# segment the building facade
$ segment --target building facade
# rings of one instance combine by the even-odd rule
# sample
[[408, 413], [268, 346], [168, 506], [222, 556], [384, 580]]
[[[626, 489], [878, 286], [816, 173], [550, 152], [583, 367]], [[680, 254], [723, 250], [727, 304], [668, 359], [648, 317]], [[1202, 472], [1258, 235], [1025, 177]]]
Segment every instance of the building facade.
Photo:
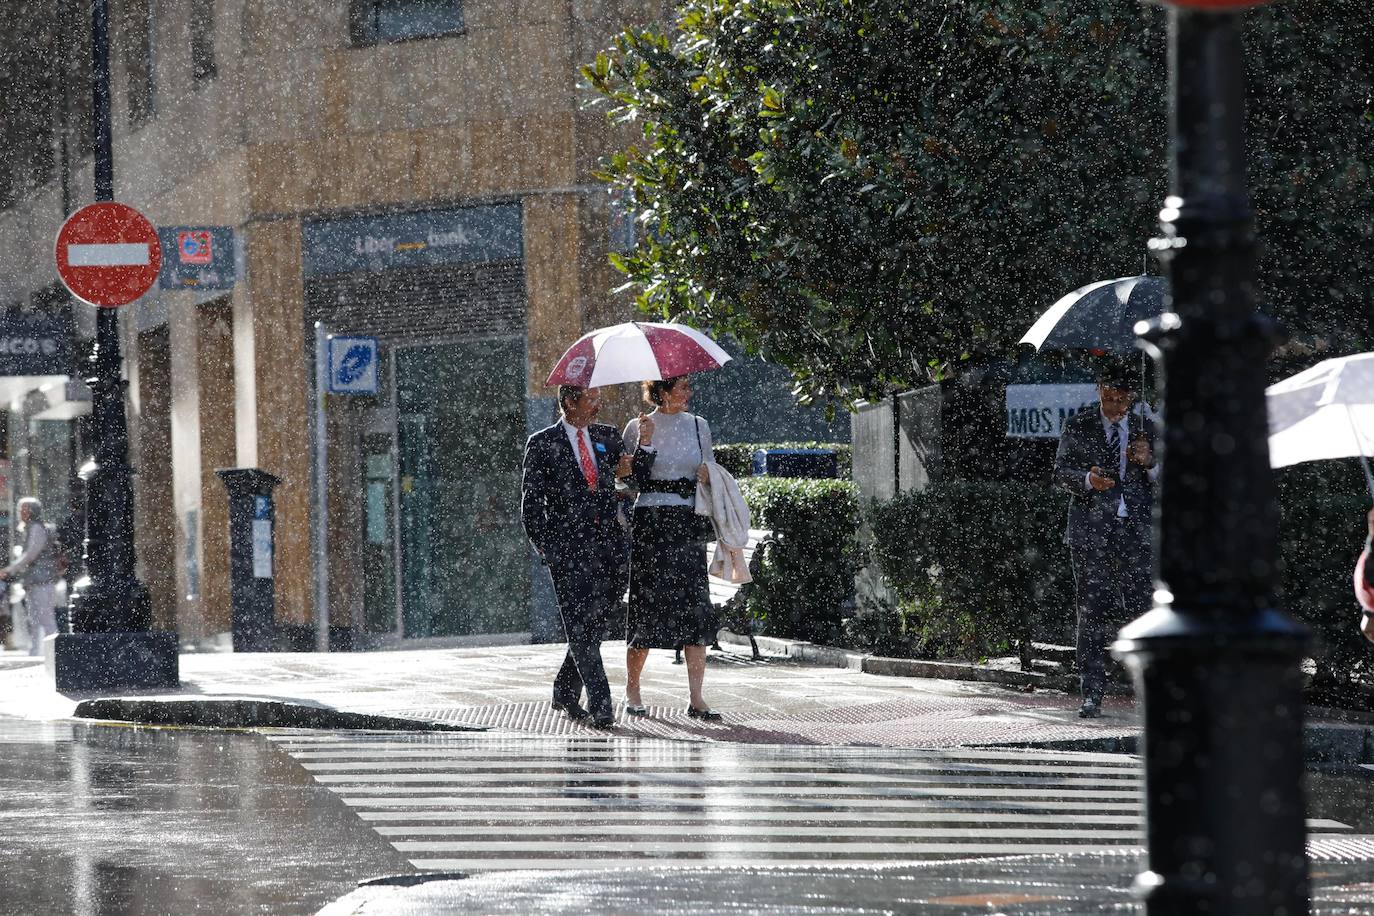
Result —
[[[328, 622], [386, 640], [537, 631], [544, 624], [517, 517], [522, 441], [556, 411], [542, 378], [565, 346], [587, 329], [628, 317], [631, 307], [608, 296], [616, 280], [606, 260], [614, 219], [608, 195], [590, 173], [613, 139], [601, 112], [584, 110], [578, 69], [621, 28], [663, 19], [665, 3], [562, 0], [317, 0], [112, 0], [115, 195], [161, 226], [223, 226], [234, 230], [237, 275], [232, 290], [162, 289], [123, 310], [140, 576], [152, 592], [158, 626], [177, 629], [186, 643], [222, 640], [230, 621], [227, 500], [216, 468], [257, 467], [278, 476], [274, 566], [278, 622], [286, 632], [310, 633], [316, 619], [312, 521], [315, 517], [314, 328], [378, 339], [382, 385], [374, 397], [327, 397]], [[32, 84], [31, 101], [12, 107], [35, 122], [35, 139], [10, 165], [0, 226], [0, 298], [28, 309], [53, 290], [52, 239], [67, 212], [91, 200], [86, 49], [90, 26], [62, 3], [32, 36], [10, 36], [4, 56]], [[46, 378], [12, 383], [10, 436], [45, 433], [22, 415], [29, 392], [56, 382]], [[94, 324], [88, 306], [73, 303], [78, 355]], [[57, 449], [29, 448], [35, 465], [61, 460]], [[613, 422], [634, 408], [623, 395], [606, 410]], [[74, 429], [55, 437], [75, 463]]]
[[[273, 562], [277, 623], [287, 645], [312, 648], [326, 618], [333, 635], [362, 646], [431, 639], [558, 638], [559, 628], [548, 579], [533, 563], [518, 518], [523, 440], [557, 415], [545, 376], [565, 347], [587, 330], [633, 317], [632, 304], [609, 293], [621, 282], [606, 254], [626, 244], [626, 218], [592, 174], [601, 155], [632, 140], [588, 107], [578, 70], [624, 28], [666, 22], [672, 4], [656, 0], [111, 0], [115, 194], [161, 227], [221, 227], [215, 243], [229, 257], [218, 283], [176, 282], [121, 310], [135, 485], [138, 573], [151, 592], [157, 626], [178, 631], [185, 645], [223, 646], [231, 629], [227, 496], [216, 469], [256, 467], [277, 476]], [[0, 37], [0, 72], [12, 90], [0, 103], [12, 139], [0, 176], [0, 301], [21, 320], [65, 321], [72, 333], [62, 366], [0, 378], [9, 405], [8, 448], [14, 497], [39, 494], [79, 554], [83, 419], [89, 400], [78, 377], [94, 328], [93, 308], [69, 300], [55, 281], [52, 242], [65, 216], [90, 200], [90, 26], [86, 4], [59, 3], [23, 33]], [[702, 381], [699, 402], [721, 441], [848, 437], [846, 420], [795, 407], [785, 371], [743, 359], [734, 371]], [[374, 395], [316, 395], [316, 326], [321, 333], [376, 339], [380, 384]], [[620, 425], [641, 408], [634, 389], [608, 390], [602, 420]]]

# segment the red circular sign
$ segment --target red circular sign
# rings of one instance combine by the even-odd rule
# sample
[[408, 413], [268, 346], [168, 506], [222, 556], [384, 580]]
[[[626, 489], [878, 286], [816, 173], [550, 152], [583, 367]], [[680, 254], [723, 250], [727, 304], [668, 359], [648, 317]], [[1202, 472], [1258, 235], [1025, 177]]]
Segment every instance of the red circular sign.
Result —
[[74, 296], [94, 306], [118, 307], [136, 300], [149, 290], [157, 279], [161, 263], [161, 251], [155, 227], [137, 210], [117, 202], [100, 202], [83, 207], [68, 218], [57, 234], [55, 254], [58, 274], [62, 282]]

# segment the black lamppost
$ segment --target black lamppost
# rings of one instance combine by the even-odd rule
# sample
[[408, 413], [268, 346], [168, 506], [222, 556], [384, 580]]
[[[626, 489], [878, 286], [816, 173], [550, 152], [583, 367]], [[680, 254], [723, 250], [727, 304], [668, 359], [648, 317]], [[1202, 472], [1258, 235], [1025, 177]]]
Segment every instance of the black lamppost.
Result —
[[[86, 382], [92, 390], [91, 441], [94, 454], [82, 469], [86, 500], [85, 577], [75, 585], [71, 613], [73, 633], [55, 636], [51, 665], [58, 690], [175, 686], [179, 681], [176, 633], [154, 631], [148, 590], [135, 576], [132, 470], [128, 463], [128, 435], [117, 310], [98, 307], [96, 343], [84, 369]], [[96, 202], [114, 200], [110, 81], [108, 0], [95, 0], [92, 13], [93, 165]]]
[[1159, 583], [1154, 610], [1123, 629], [1115, 649], [1134, 673], [1144, 713], [1149, 869], [1136, 879], [1151, 914], [1295, 914], [1307, 911], [1308, 890], [1302, 793], [1302, 702], [1298, 668], [1307, 640], [1305, 629], [1272, 607], [1277, 580], [1277, 504], [1268, 455], [1264, 368], [1277, 332], [1255, 309], [1255, 233], [1246, 184], [1241, 10], [1266, 0], [1170, 0], [1171, 193], [1161, 213], [1161, 236], [1150, 243], [1171, 278], [1172, 308], [1145, 336], [1163, 371], [1164, 413], [1159, 531]]

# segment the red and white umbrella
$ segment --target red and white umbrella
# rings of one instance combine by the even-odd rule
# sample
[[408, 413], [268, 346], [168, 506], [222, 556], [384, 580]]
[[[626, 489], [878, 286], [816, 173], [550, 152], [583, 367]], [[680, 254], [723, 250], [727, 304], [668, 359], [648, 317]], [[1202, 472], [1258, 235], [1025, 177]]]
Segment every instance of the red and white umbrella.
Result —
[[700, 331], [674, 323], [628, 322], [599, 329], [584, 335], [565, 352], [547, 379], [546, 384], [591, 387], [675, 377], [720, 367], [731, 358], [721, 347]]

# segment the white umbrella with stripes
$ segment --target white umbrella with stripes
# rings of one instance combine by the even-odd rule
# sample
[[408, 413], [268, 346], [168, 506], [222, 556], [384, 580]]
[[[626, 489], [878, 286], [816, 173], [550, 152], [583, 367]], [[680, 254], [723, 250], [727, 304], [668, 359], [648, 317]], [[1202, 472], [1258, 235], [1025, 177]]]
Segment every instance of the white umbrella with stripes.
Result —
[[674, 323], [628, 322], [593, 331], [583, 336], [564, 353], [547, 379], [546, 384], [591, 387], [675, 377], [720, 367], [731, 358], [721, 347], [704, 334], [692, 328]]

